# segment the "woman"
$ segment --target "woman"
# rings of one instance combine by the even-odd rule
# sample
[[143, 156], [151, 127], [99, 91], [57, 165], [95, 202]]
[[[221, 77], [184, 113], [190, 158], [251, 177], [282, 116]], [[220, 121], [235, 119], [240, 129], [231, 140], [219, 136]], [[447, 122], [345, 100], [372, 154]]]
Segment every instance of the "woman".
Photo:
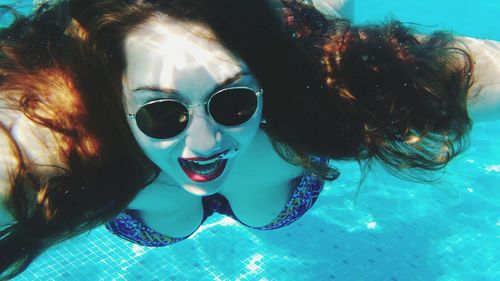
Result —
[[[14, 156], [16, 168], [4, 166], [4, 186], [8, 187], [4, 201], [13, 217], [2, 234], [2, 270], [16, 274], [22, 271], [30, 261], [50, 245], [110, 220], [108, 229], [124, 238], [143, 245], [164, 246], [185, 239], [213, 212], [227, 213], [250, 227], [265, 229], [282, 227], [296, 220], [310, 208], [320, 192], [324, 179], [335, 179], [336, 170], [327, 166], [324, 158], [365, 160], [378, 159], [393, 169], [433, 170], [442, 167], [458, 153], [470, 125], [466, 109], [466, 96], [470, 86], [471, 63], [465, 50], [447, 48], [455, 43], [448, 35], [436, 34], [419, 42], [401, 23], [355, 28], [342, 20], [327, 21], [310, 6], [287, 2], [270, 7], [263, 1], [184, 1], [69, 1], [72, 20], [54, 23], [54, 19], [66, 19], [65, 2], [40, 14], [31, 21], [17, 22], [24, 30], [34, 29], [31, 35], [14, 40], [12, 35], [16, 25], [6, 30], [3, 42], [20, 54], [29, 53], [14, 46], [28, 41], [43, 42], [44, 57], [32, 68], [25, 62], [10, 62], [32, 71], [35, 76], [46, 77], [45, 68], [71, 74], [65, 81], [71, 92], [51, 91], [80, 101], [79, 122], [71, 122], [57, 110], [47, 117], [45, 111], [62, 108], [38, 91], [35, 100], [46, 101], [47, 107], [28, 115], [38, 125], [66, 136], [68, 145], [61, 145], [61, 159], [53, 159], [43, 166], [62, 166], [65, 170], [32, 172], [20, 163], [29, 162], [34, 155], [18, 153], [31, 150], [28, 146], [16, 145], [24, 139], [7, 129], [3, 141], [14, 148], [3, 154]], [[32, 80], [17, 82], [4, 79], [3, 86], [30, 85]], [[62, 60], [55, 49], [74, 51]], [[19, 96], [28, 96], [29, 91], [22, 90]]]
[[[344, 21], [328, 22], [310, 7], [288, 1], [282, 8], [287, 14], [285, 25], [293, 36], [282, 31], [275, 16], [264, 1], [248, 3], [199, 1], [169, 2], [118, 3], [105, 1], [86, 8], [77, 7], [75, 17], [89, 33], [89, 40], [110, 70], [112, 80], [120, 83], [114, 87], [123, 89], [125, 109], [132, 132], [139, 146], [160, 170], [157, 178], [132, 201], [128, 208], [107, 226], [113, 233], [141, 245], [164, 246], [188, 238], [213, 211], [229, 215], [248, 226], [260, 229], [271, 229], [285, 226], [300, 217], [314, 203], [323, 183], [313, 176], [303, 176], [304, 167], [312, 174], [325, 176], [328, 170], [320, 159], [308, 157], [312, 154], [337, 159], [378, 157], [397, 170], [404, 164], [412, 168], [437, 169], [444, 166], [460, 149], [462, 139], [469, 128], [465, 100], [469, 85], [468, 71], [471, 67], [466, 52], [445, 50], [452, 40], [442, 35], [436, 35], [422, 45], [398, 23], [385, 27], [352, 28]], [[263, 105], [266, 124], [260, 128]], [[389, 32], [388, 38], [378, 38], [384, 32]], [[290, 165], [278, 156], [300, 166]], [[380, 51], [369, 46], [383, 46]], [[278, 150], [272, 150], [273, 141]], [[365, 83], [359, 86], [360, 77]]]

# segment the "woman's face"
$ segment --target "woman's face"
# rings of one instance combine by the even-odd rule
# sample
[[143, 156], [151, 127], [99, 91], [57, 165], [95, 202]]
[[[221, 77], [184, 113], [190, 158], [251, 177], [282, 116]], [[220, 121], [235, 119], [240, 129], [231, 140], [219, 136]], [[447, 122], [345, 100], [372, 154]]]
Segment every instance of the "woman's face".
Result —
[[[257, 95], [257, 109], [247, 122], [234, 126], [224, 126], [214, 121], [204, 106], [192, 106], [205, 103], [215, 92], [235, 87], [248, 88], [258, 93], [261, 89], [254, 77], [249, 72], [245, 64], [230, 53], [214, 38], [209, 29], [201, 25], [187, 22], [180, 22], [163, 15], [155, 18], [141, 25], [126, 36], [125, 43], [126, 68], [123, 77], [123, 87], [125, 104], [127, 113], [135, 114], [144, 104], [164, 99], [179, 101], [191, 107], [186, 128], [180, 134], [167, 138], [157, 138], [146, 135], [138, 126], [138, 117], [128, 119], [132, 131], [138, 143], [147, 155], [162, 171], [162, 175], [168, 182], [179, 185], [189, 192], [198, 195], [209, 195], [217, 192], [239, 158], [249, 146], [259, 128], [262, 112], [262, 95]], [[173, 127], [169, 125], [166, 131]]]

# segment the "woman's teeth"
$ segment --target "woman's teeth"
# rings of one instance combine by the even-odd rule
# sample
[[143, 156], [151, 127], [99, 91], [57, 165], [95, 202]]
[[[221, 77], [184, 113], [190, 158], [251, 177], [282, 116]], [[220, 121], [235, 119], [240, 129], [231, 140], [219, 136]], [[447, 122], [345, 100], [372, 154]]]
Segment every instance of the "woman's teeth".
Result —
[[198, 174], [203, 175], [208, 175], [214, 173], [220, 165], [222, 161], [217, 159], [213, 159], [213, 160], [202, 161], [198, 161], [186, 160], [184, 162], [189, 169]]
[[198, 158], [198, 160], [191, 159], [187, 159], [179, 158], [179, 162], [182, 169], [189, 179], [195, 182], [208, 182], [216, 179], [222, 175], [224, 171], [229, 158], [231, 158], [235, 156], [238, 150], [236, 149], [227, 150], [222, 153], [215, 155], [211, 159]]
[[188, 160], [186, 161], [192, 162], [199, 165], [205, 165], [213, 163], [221, 159], [219, 158], [212, 158], [214, 159], [204, 160]]

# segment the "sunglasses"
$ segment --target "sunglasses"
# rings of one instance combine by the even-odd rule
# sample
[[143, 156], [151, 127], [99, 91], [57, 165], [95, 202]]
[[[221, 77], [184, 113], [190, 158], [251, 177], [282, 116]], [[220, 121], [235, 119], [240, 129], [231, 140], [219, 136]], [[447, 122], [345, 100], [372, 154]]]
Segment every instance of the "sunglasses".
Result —
[[143, 133], [152, 138], [165, 139], [171, 138], [181, 134], [188, 127], [190, 120], [191, 109], [195, 107], [205, 106], [208, 114], [217, 124], [227, 127], [232, 127], [241, 125], [246, 122], [253, 116], [257, 109], [258, 101], [258, 97], [262, 94], [263, 90], [256, 92], [253, 89], [245, 87], [234, 87], [232, 88], [227, 88], [217, 91], [201, 104], [189, 105], [177, 100], [171, 99], [164, 99], [156, 100], [146, 103], [139, 108], [135, 114], [128, 113], [128, 118], [135, 119], [138, 127]]

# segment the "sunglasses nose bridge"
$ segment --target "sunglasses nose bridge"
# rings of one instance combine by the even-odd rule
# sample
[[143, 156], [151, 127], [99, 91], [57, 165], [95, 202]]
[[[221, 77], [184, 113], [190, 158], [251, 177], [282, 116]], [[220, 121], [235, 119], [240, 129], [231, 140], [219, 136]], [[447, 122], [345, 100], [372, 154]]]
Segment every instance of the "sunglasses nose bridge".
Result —
[[191, 107], [191, 121], [187, 130], [186, 140], [186, 144], [192, 151], [202, 155], [207, 154], [207, 155], [216, 150], [221, 146], [220, 145], [222, 138], [222, 133], [220, 129], [219, 131], [218, 125], [213, 122], [209, 117], [207, 113], [202, 108], [201, 111], [195, 110]]
[[[191, 115], [193, 115], [194, 114], [199, 116], [203, 116], [204, 115], [200, 115], [197, 111], [201, 112], [206, 111], [207, 105], [209, 102], [209, 100], [196, 104], [185, 104]], [[209, 113], [207, 112], [206, 112], [207, 114]]]
[[199, 118], [209, 119], [209, 113], [207, 109], [206, 111], [206, 106], [207, 102], [204, 102], [204, 103], [189, 105], [187, 107], [191, 116], [192, 119], [195, 116]]

